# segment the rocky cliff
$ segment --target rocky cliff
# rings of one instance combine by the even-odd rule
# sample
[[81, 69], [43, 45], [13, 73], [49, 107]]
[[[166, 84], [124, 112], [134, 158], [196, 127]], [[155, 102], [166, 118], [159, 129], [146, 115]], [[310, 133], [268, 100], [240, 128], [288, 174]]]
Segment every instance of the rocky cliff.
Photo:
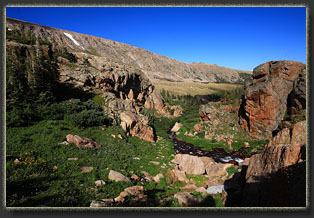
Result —
[[[214, 64], [194, 63], [185, 63], [163, 56], [155, 54], [144, 49], [135, 47], [130, 45], [110, 40], [97, 37], [44, 26], [39, 25], [13, 19], [7, 17], [6, 22], [7, 31], [18, 31], [22, 34], [31, 34], [35, 37], [39, 38], [52, 44], [53, 47], [65, 47], [68, 51], [76, 56], [83, 57], [97, 61], [97, 59], [105, 60], [108, 62], [114, 62], [120, 65], [126, 65], [135, 67], [139, 69], [150, 79], [158, 79], [174, 81], [190, 81], [213, 82], [243, 83], [250, 78], [251, 72], [222, 67]], [[101, 71], [105, 70], [101, 64], [95, 67]]]
[[239, 113], [240, 117], [240, 123], [254, 138], [265, 137], [270, 137], [273, 132], [284, 118], [286, 111], [288, 115], [293, 115], [297, 113], [304, 112], [306, 108], [306, 85], [305, 81], [306, 75], [306, 67], [303, 63], [292, 61], [270, 61], [255, 68], [253, 72], [253, 81], [246, 89], [245, 96], [243, 97]]

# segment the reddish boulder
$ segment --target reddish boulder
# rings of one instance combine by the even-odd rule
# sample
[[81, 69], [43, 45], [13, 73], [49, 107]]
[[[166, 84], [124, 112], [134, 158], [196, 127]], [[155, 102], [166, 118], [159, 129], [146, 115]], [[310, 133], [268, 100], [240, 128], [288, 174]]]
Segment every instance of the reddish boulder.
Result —
[[[288, 96], [290, 97], [290, 101], [292, 101], [290, 94], [295, 91], [304, 76], [306, 72], [306, 67], [303, 63], [292, 61], [271, 61], [256, 67], [253, 71], [253, 83], [246, 88], [246, 93], [242, 100], [239, 112], [240, 120], [240, 125], [250, 133], [254, 138], [269, 137], [273, 131], [277, 128], [287, 109], [287, 104]], [[302, 85], [302, 90], [305, 89], [305, 84]]]
[[74, 143], [78, 148], [86, 148], [101, 147], [101, 144], [98, 143], [88, 138], [82, 137], [81, 136], [68, 134], [66, 137], [66, 141], [70, 143]]

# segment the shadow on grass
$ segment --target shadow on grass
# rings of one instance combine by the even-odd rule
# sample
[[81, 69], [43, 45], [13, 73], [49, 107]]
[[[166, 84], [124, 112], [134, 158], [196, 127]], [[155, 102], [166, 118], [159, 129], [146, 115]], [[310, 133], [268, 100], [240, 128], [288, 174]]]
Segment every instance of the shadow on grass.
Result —
[[51, 194], [52, 183], [57, 182], [63, 180], [71, 180], [70, 176], [66, 178], [56, 177], [42, 177], [31, 179], [26, 179], [14, 182], [7, 182], [6, 191], [6, 203], [7, 207], [39, 207], [43, 206], [52, 207], [73, 207], [86, 206], [89, 202], [86, 201], [85, 192], [76, 188], [78, 187], [71, 187], [71, 189], [66, 191], [66, 193], [61, 190], [55, 189], [55, 191]]
[[59, 101], [63, 101], [68, 100], [72, 98], [80, 99], [84, 101], [87, 100], [92, 99], [95, 95], [95, 94], [89, 91], [86, 91], [81, 88], [82, 87], [77, 87], [72, 84], [68, 83], [59, 83], [58, 85], [55, 93], [58, 100]]
[[[27, 179], [14, 182], [7, 181], [6, 190], [6, 197], [7, 205], [10, 207], [23, 207], [38, 206], [44, 203], [43, 199], [40, 198], [38, 199], [33, 198], [38, 194], [42, 192], [44, 192], [48, 190], [50, 186], [48, 185], [52, 180], [56, 180], [58, 178], [42, 177], [41, 178]], [[51, 196], [47, 196], [43, 198], [49, 199], [53, 197]], [[22, 202], [19, 200], [23, 198], [28, 200], [26, 200]]]

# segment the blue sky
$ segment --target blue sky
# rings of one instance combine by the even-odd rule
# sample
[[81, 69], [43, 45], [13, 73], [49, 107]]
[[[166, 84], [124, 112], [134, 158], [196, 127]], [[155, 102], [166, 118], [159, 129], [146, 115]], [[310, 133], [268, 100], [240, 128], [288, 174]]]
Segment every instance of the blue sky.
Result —
[[201, 62], [244, 70], [251, 70], [258, 65], [271, 60], [293, 60], [306, 63], [306, 7], [197, 7], [98, 7], [94, 8], [84, 7], [63, 7], [7, 7], [6, 14], [9, 17], [39, 24], [100, 37], [129, 44], [138, 47], [144, 48], [152, 52], [189, 63], [194, 62]]

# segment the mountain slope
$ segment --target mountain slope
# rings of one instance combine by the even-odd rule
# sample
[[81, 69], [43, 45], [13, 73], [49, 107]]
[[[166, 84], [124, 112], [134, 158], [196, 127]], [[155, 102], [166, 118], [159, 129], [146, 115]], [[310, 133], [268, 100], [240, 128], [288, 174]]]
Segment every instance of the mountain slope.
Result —
[[45, 41], [50, 42], [53, 46], [64, 47], [69, 51], [75, 55], [81, 56], [87, 54], [91, 56], [96, 56], [101, 57], [102, 61], [114, 62], [119, 64], [132, 66], [142, 71], [151, 79], [159, 79], [173, 81], [190, 81], [213, 82], [243, 83], [251, 76], [251, 72], [227, 68], [216, 65], [212, 65], [201, 63], [185, 63], [163, 56], [150, 52], [142, 48], [135, 47], [130, 45], [110, 40], [88, 35], [68, 31], [26, 22], [17, 20], [7, 17], [6, 22], [7, 31], [12, 31], [16, 30], [25, 35], [30, 34]]

